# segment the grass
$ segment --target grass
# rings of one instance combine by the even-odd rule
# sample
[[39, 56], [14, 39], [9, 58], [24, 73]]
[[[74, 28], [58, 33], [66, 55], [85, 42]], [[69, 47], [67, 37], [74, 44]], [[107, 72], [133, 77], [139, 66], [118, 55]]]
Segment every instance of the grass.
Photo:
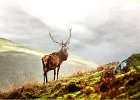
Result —
[[100, 66], [96, 70], [86, 71], [88, 72], [83, 72], [78, 69], [73, 75], [66, 77], [64, 77], [58, 80], [49, 82], [44, 85], [41, 83], [36, 82], [28, 83], [21, 87], [16, 85], [12, 87], [9, 91], [5, 92], [0, 89], [0, 99], [74, 99], [123, 99], [139, 99], [140, 97], [140, 75], [139, 70], [140, 62], [139, 57], [140, 59], [140, 54], [135, 54], [130, 57], [131, 58], [135, 58], [138, 60], [131, 63], [136, 66], [134, 68], [132, 65], [120, 73], [115, 75], [112, 70], [116, 65], [116, 63], [112, 63]]
[[133, 68], [132, 66], [128, 72], [124, 73], [120, 73], [116, 75], [115, 74], [114, 75], [112, 69], [116, 66], [115, 64], [107, 67], [105, 66], [101, 66], [96, 70], [94, 70], [87, 72], [82, 73], [82, 72], [72, 75], [68, 77], [64, 77], [58, 80], [49, 82], [44, 85], [36, 82], [27, 84], [25, 86], [12, 89], [8, 92], [0, 92], [0, 98], [3, 99], [38, 99], [36, 98], [45, 99], [91, 99], [136, 99], [140, 98], [140, 74], [136, 72]]

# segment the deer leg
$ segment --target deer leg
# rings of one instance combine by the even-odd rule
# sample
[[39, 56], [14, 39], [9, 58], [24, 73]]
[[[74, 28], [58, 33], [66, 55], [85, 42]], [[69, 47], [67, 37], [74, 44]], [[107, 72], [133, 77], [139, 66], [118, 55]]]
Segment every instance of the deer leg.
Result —
[[57, 67], [57, 78], [58, 80], [58, 76], [60, 67], [61, 66]]
[[46, 84], [48, 82], [47, 75], [47, 71], [45, 74], [46, 80]]
[[56, 67], [54, 70], [54, 81], [55, 79], [56, 71]]
[[43, 77], [44, 75], [44, 83], [42, 84], [45, 84], [45, 71]]

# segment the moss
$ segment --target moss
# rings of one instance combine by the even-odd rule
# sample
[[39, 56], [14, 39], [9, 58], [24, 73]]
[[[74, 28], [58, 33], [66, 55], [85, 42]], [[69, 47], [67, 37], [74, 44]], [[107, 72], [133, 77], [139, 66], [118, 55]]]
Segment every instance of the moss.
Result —
[[54, 98], [58, 96], [59, 91], [57, 91], [49, 96], [51, 97], [49, 98]]
[[93, 85], [98, 82], [100, 81], [100, 73], [96, 73], [98, 72], [94, 73], [94, 74], [89, 76], [87, 80], [90, 81], [90, 84]]
[[101, 95], [96, 93], [92, 94], [91, 94], [89, 98], [92, 99], [97, 99], [95, 100], [100, 99]]
[[136, 86], [138, 90], [139, 89], [140, 91], [140, 86], [139, 88], [140, 84], [140, 79], [137, 83], [136, 81], [135, 88]]
[[72, 99], [79, 98], [81, 94], [81, 92], [79, 91], [75, 92], [69, 93], [68, 94], [62, 95], [58, 97], [56, 98], [58, 99], [62, 99], [60, 100], [65, 99], [70, 99], [71, 98]]
[[53, 87], [52, 85], [51, 93], [53, 93], [58, 90], [62, 87], [64, 86], [62, 85], [65, 85], [60, 82], [56, 83]]
[[140, 99], [140, 92], [131, 96], [130, 95], [130, 99]]
[[88, 95], [93, 94], [91, 93], [95, 93], [95, 89], [92, 87], [88, 86], [86, 87], [82, 90], [81, 90], [83, 94]]
[[80, 99], [84, 98], [84, 94], [80, 91], [75, 92], [70, 94], [74, 94], [76, 96], [74, 97]]
[[119, 99], [126, 98], [126, 93], [122, 93], [115, 98]]
[[136, 67], [138, 68], [139, 69], [140, 69], [140, 65]]
[[76, 98], [75, 99], [74, 95], [67, 95], [66, 99], [69, 100], [75, 100]]
[[139, 74], [140, 72], [140, 63], [139, 66], [136, 66], [138, 70]]
[[126, 74], [120, 74], [116, 75], [116, 78], [123, 79], [125, 75]]
[[98, 82], [100, 81], [100, 77], [97, 77], [93, 79], [92, 80], [90, 83], [92, 85], [93, 85]]
[[126, 87], [123, 86], [119, 87], [119, 90], [124, 90], [125, 88]]

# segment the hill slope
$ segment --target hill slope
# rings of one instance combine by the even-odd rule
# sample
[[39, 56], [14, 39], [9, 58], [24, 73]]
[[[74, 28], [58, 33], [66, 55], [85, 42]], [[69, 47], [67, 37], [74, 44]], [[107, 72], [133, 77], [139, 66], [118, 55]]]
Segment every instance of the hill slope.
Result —
[[[44, 54], [44, 53], [34, 49], [21, 45], [6, 39], [0, 38], [0, 81], [1, 79], [0, 84], [1, 89], [7, 89], [12, 88], [13, 85], [23, 85], [27, 82], [32, 81], [37, 81], [42, 82], [43, 80], [43, 76], [42, 67], [41, 58]], [[96, 68], [99, 65], [93, 62], [89, 61], [88, 61], [82, 58], [74, 56], [70, 56], [67, 61], [63, 63], [60, 69], [60, 73], [59, 76], [61, 77], [69, 75], [76, 72], [77, 71], [81, 71], [81, 72]], [[51, 80], [53, 77], [53, 73], [51, 70], [48, 75], [49, 80]], [[47, 53], [48, 55], [48, 52]]]
[[30, 48], [26, 46], [24, 46], [20, 44], [14, 42], [10, 40], [4, 38], [0, 38], [0, 54], [1, 52], [10, 51], [16, 51], [21, 52], [28, 53], [40, 56], [40, 55], [44, 54], [34, 49]]
[[72, 76], [63, 78], [61, 80], [53, 81], [50, 82], [44, 85], [38, 84], [40, 83], [26, 84], [25, 86], [17, 88], [15, 88], [12, 90], [8, 92], [4, 93], [1, 92], [0, 95], [1, 98], [10, 99], [32, 99], [36, 98], [47, 99], [139, 99], [140, 97], [140, 72], [137, 72], [133, 67], [129, 67], [130, 69], [130, 71], [124, 73], [120, 73], [116, 75], [112, 73], [114, 72], [112, 70], [116, 65], [116, 63], [111, 63], [113, 64], [106, 64], [108, 65], [98, 67], [97, 70], [93, 70], [89, 72], [83, 73], [78, 73]]

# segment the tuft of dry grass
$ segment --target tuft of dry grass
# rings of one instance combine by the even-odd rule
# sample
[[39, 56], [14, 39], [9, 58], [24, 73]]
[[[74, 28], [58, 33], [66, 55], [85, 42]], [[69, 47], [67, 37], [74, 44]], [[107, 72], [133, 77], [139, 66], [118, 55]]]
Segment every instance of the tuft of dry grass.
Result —
[[36, 81], [30, 81], [32, 82], [27, 82], [23, 83], [26, 84], [24, 86], [20, 86], [16, 85], [15, 84], [11, 85], [11, 89], [7, 92], [1, 92], [0, 98], [7, 99], [20, 99], [18, 98], [22, 99], [35, 98], [36, 98], [35, 94], [36, 96], [36, 91], [38, 91], [38, 86], [40, 85], [42, 84], [40, 84]]

